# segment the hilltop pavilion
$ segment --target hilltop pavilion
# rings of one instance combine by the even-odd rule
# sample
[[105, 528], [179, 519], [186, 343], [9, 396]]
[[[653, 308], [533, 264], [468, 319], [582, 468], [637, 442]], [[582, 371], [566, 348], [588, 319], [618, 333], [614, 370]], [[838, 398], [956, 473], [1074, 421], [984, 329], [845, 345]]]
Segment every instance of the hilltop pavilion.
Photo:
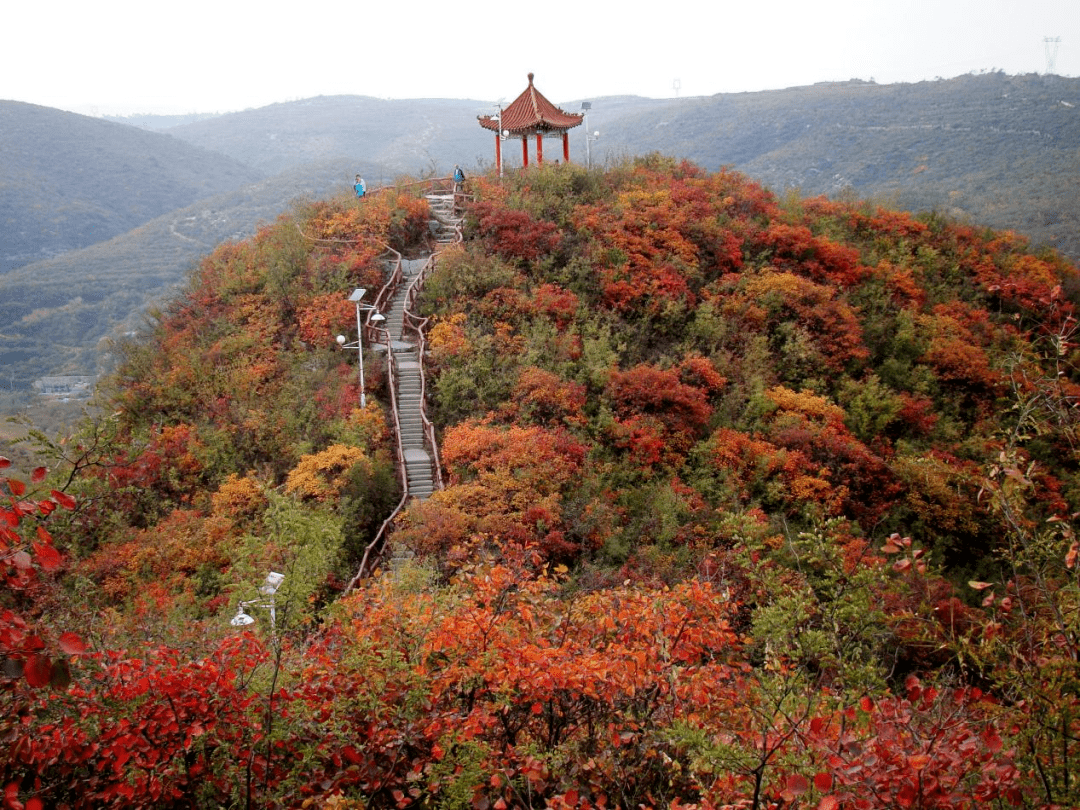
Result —
[[523, 165], [527, 167], [529, 163], [528, 141], [530, 136], [536, 135], [536, 163], [543, 163], [543, 141], [545, 137], [561, 137], [562, 141], [564, 162], [569, 162], [569, 145], [568, 130], [580, 124], [585, 114], [566, 113], [547, 100], [533, 85], [534, 75], [531, 71], [528, 75], [528, 87], [508, 106], [495, 115], [477, 116], [481, 126], [495, 133], [496, 162], [501, 175], [502, 167], [501, 142], [503, 138], [519, 138], [522, 143]]

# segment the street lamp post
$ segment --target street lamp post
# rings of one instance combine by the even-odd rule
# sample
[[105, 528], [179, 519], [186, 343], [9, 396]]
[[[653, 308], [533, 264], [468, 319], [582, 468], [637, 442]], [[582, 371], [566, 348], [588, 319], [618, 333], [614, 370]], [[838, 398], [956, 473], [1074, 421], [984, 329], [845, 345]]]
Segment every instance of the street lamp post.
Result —
[[503, 129], [502, 122], [502, 98], [495, 104], [498, 123], [498, 128], [496, 142], [496, 159], [498, 170], [498, 175], [500, 179], [503, 177], [502, 143], [508, 139], [509, 135], [509, 131]]
[[[358, 352], [359, 375], [360, 385], [360, 405], [362, 409], [366, 407], [366, 398], [364, 374], [362, 336], [363, 338], [363, 327], [361, 317], [361, 310], [370, 311], [376, 310], [373, 305], [361, 304], [361, 300], [367, 291], [363, 288], [356, 288], [347, 300], [354, 302], [356, 306], [356, 315], [358, 338], [356, 344], [347, 344], [345, 335], [338, 335], [336, 339], [339, 346], [344, 349], [356, 348]], [[373, 320], [385, 320], [377, 311], [372, 317]]]
[[591, 102], [586, 102], [581, 103], [581, 109], [583, 112], [587, 157], [587, 167], [591, 169], [591, 143], [599, 138], [600, 131], [590, 132], [588, 124], [588, 113], [591, 108]]
[[276, 637], [276, 610], [275, 595], [284, 579], [284, 574], [270, 571], [259, 591], [263, 596], [268, 597], [268, 601], [253, 600], [239, 601], [237, 614], [230, 620], [230, 624], [235, 627], [242, 627], [251, 625], [256, 620], [245, 610], [253, 607], [269, 609], [272, 636]]

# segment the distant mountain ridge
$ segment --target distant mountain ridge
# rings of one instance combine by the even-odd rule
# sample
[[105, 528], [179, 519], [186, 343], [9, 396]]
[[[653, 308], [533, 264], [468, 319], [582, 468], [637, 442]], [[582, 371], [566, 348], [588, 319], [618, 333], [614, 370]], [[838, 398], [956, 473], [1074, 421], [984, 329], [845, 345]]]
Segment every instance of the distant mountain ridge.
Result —
[[[355, 96], [325, 96], [211, 117], [139, 118], [140, 128], [14, 102], [0, 104], [0, 266], [6, 269], [43, 256], [53, 257], [0, 276], [0, 360], [10, 392], [30, 390], [34, 378], [52, 374], [89, 374], [104, 366], [107, 338], [140, 322], [143, 310], [183, 280], [192, 265], [222, 239], [251, 233], [258, 223], [272, 221], [294, 198], [345, 192], [355, 172], [363, 173], [371, 186], [391, 183], [400, 175], [446, 175], [457, 162], [474, 174], [492, 166], [495, 144], [475, 119], [492, 111], [491, 103], [472, 100], [389, 100]], [[763, 92], [662, 100], [625, 96], [591, 99], [587, 130], [601, 133], [590, 149], [594, 165], [652, 151], [690, 160], [708, 170], [729, 165], [781, 194], [792, 188], [804, 195], [850, 195], [912, 210], [932, 209], [982, 225], [1012, 229], [1077, 261], [1080, 251], [1080, 78], [992, 73], [917, 84], [885, 85], [854, 81]], [[586, 162], [585, 127], [570, 133], [571, 160]], [[503, 152], [508, 172], [521, 165], [521, 147], [509, 142]], [[579, 111], [582, 100], [554, 101], [566, 110]]]
[[0, 100], [0, 275], [22, 265], [109, 240], [165, 213], [263, 178], [264, 173], [225, 155], [215, 153], [168, 135], [21, 102]]
[[313, 161], [346, 157], [376, 165], [384, 181], [402, 173], [415, 173], [432, 167], [448, 172], [454, 163], [470, 164], [490, 157], [491, 145], [484, 133], [475, 122], [485, 103], [471, 100], [385, 100], [362, 96], [322, 96], [304, 100], [270, 105], [262, 108], [232, 113], [171, 128], [168, 132], [183, 141], [230, 156], [270, 175]]

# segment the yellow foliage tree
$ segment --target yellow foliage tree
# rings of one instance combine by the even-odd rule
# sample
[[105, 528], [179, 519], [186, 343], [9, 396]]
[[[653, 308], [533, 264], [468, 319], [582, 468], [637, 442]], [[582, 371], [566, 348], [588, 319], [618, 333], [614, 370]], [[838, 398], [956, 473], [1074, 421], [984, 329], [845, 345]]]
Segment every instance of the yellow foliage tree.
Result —
[[370, 466], [370, 462], [362, 449], [342, 444], [335, 444], [320, 452], [303, 456], [297, 465], [288, 475], [286, 482], [286, 491], [303, 499], [311, 499], [323, 502], [339, 497], [349, 480], [349, 476], [356, 466], [361, 464]]

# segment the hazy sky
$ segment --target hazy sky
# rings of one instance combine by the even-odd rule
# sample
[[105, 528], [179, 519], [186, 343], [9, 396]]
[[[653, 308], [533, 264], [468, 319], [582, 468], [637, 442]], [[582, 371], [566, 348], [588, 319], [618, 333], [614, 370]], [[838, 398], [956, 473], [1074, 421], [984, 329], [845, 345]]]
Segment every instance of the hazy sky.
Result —
[[0, 97], [87, 113], [226, 112], [319, 95], [356, 94], [387, 98], [469, 98], [489, 102], [514, 99], [535, 72], [537, 87], [554, 102], [628, 93], [656, 98], [771, 89], [855, 78], [885, 83], [906, 82], [998, 69], [1010, 74], [1047, 71], [1046, 37], [1058, 38], [1055, 73], [1080, 76], [1080, 0], [672, 0], [650, 3], [602, 0], [555, 4], [514, 0], [358, 0], [346, 3], [273, 3], [262, 0], [189, 0], [177, 3], [119, 0], [8, 3], [3, 13], [4, 43], [0, 50]]

